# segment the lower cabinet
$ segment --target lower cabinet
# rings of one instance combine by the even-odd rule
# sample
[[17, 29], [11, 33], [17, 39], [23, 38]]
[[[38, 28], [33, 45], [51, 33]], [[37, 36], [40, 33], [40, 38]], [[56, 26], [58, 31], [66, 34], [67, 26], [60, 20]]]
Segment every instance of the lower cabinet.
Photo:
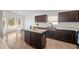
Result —
[[66, 42], [69, 42], [75, 44], [77, 43], [76, 35], [76, 31], [73, 31], [65, 30], [64, 35], [65, 35], [64, 38]]
[[25, 31], [25, 41], [27, 44], [31, 44], [29, 45], [31, 46], [38, 49], [44, 48], [46, 45], [46, 37], [45, 33], [39, 33], [27, 31]]
[[31, 44], [30, 40], [31, 42], [30, 37], [30, 32], [28, 31], [23, 32], [25, 33], [24, 37], [25, 35], [25, 42], [30, 45]]
[[56, 30], [57, 34], [56, 37], [56, 39], [61, 41], [65, 41], [64, 38], [65, 34], [64, 36], [64, 31], [62, 30]]
[[31, 45], [36, 48], [41, 48], [41, 34], [31, 32]]
[[56, 39], [56, 31], [47, 30], [46, 33], [46, 37], [53, 39]]
[[49, 38], [61, 41], [68, 42], [74, 44], [78, 43], [77, 42], [76, 35], [76, 31], [66, 30], [57, 29], [56, 31], [47, 31], [46, 34], [47, 32], [46, 36]]
[[60, 40], [71, 43], [76, 44], [77, 42], [76, 35], [76, 31], [66, 30], [57, 30], [58, 35], [57, 33], [57, 39]]

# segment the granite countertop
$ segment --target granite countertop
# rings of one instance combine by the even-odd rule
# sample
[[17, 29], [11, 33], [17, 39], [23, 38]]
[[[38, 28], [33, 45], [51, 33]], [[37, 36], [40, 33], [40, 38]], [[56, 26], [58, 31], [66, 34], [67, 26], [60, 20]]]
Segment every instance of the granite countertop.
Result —
[[45, 26], [44, 27], [40, 26], [36, 27], [38, 26], [34, 26], [35, 28], [42, 29], [47, 29], [49, 27]]
[[48, 30], [54, 30], [55, 32], [55, 29], [67, 30], [75, 31], [78, 32], [79, 30], [79, 28], [71, 27], [61, 27], [57, 26], [57, 27], [54, 28], [56, 29], [49, 28], [47, 29], [37, 29], [39, 28], [31, 29], [25, 29], [25, 30], [33, 32], [42, 33]]
[[77, 31], [79, 31], [79, 28], [69, 27], [56, 27], [56, 29], [68, 30]]
[[25, 30], [38, 33], [42, 33], [46, 31], [46, 29], [23, 29]]

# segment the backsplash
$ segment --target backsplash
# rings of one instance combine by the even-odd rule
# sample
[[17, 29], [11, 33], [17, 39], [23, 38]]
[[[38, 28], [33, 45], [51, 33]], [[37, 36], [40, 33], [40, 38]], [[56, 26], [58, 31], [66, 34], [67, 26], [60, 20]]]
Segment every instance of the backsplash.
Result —
[[72, 28], [79, 28], [79, 22], [57, 22], [59, 23], [55, 26], [60, 27]]
[[36, 22], [35, 25], [36, 27], [36, 24], [39, 24], [38, 27], [49, 27], [49, 26], [48, 22]]
[[[54, 27], [58, 27], [69, 28], [79, 28], [79, 22], [51, 22], [54, 26]], [[49, 25], [50, 22], [42, 22], [37, 23], [39, 24], [39, 27], [50, 27], [50, 23]], [[35, 24], [37, 24], [36, 22]]]

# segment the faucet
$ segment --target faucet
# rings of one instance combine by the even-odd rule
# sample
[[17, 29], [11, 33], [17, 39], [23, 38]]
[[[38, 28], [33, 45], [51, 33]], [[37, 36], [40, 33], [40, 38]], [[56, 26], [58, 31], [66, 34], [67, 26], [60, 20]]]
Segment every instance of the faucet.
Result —
[[39, 23], [36, 24], [38, 28], [39, 24]]
[[53, 27], [53, 24], [52, 23], [48, 23], [52, 26], [50, 27]]

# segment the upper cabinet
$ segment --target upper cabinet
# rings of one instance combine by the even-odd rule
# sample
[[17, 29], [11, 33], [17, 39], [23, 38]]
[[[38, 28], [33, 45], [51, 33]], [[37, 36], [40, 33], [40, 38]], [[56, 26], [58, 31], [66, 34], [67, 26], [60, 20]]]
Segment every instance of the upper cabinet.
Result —
[[79, 11], [69, 11], [67, 12], [62, 12], [58, 14], [58, 21], [61, 22], [79, 22]]
[[35, 22], [47, 22], [47, 15], [38, 15], [40, 16], [35, 16]]

